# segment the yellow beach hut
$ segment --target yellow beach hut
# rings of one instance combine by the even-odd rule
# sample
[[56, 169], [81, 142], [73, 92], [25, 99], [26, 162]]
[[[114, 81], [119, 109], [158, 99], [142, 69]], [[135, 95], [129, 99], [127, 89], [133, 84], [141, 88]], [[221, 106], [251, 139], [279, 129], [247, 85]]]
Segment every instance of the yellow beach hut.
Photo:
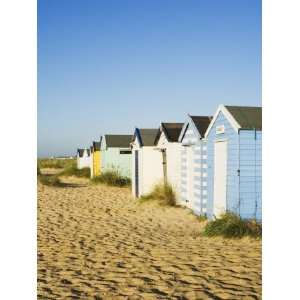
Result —
[[93, 172], [94, 174], [93, 169], [93, 146], [90, 146], [90, 178], [93, 178]]
[[92, 149], [93, 147], [93, 160], [92, 158], [93, 164], [93, 171], [91, 175], [91, 177], [99, 176], [101, 172], [101, 158], [100, 145], [101, 139], [99, 142], [95, 142], [94, 140], [93, 144]]

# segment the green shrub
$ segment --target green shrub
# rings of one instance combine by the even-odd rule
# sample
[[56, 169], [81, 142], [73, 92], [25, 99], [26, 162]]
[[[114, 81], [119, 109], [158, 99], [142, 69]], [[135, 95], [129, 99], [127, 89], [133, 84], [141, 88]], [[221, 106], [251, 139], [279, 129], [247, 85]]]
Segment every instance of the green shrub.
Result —
[[131, 182], [130, 178], [120, 175], [121, 174], [117, 171], [113, 170], [114, 171], [107, 171], [102, 173], [98, 176], [97, 176], [92, 179], [92, 182], [96, 184], [99, 183], [106, 184], [110, 186], [117, 186], [119, 187], [128, 186], [132, 183]]
[[253, 237], [260, 238], [262, 234], [262, 227], [259, 223], [254, 220], [243, 220], [237, 215], [233, 213], [225, 213], [219, 218], [215, 220], [208, 222], [204, 229], [203, 235], [208, 236], [222, 236], [226, 238], [240, 238], [244, 236], [249, 236]]
[[49, 158], [45, 159], [38, 159], [38, 163], [40, 168], [60, 168], [60, 169], [72, 166], [72, 165], [76, 165], [76, 160], [74, 159], [52, 159]]
[[144, 202], [150, 200], [159, 200], [159, 203], [163, 205], [174, 206], [176, 206], [176, 196], [174, 191], [171, 185], [169, 184], [157, 184], [150, 193], [146, 195], [141, 197], [141, 202]]
[[59, 187], [63, 186], [63, 184], [58, 177], [59, 176], [51, 175], [39, 175], [38, 179], [43, 185]]
[[77, 169], [77, 166], [73, 164], [67, 167], [61, 172], [57, 175], [62, 176], [73, 176], [85, 178], [89, 178], [90, 176], [90, 168], [87, 168]]
[[198, 219], [200, 222], [204, 222], [207, 221], [207, 216], [205, 215], [200, 215], [199, 217], [198, 215]]

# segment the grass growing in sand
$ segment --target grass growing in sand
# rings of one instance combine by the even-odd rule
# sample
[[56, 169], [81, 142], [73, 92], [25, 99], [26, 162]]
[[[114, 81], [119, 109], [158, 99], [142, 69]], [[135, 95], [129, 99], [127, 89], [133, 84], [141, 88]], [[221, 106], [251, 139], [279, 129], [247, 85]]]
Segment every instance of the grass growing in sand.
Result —
[[76, 161], [75, 159], [54, 159], [48, 158], [46, 159], [38, 159], [38, 164], [40, 168], [53, 168], [62, 169], [73, 165], [77, 162]]
[[73, 163], [72, 165], [65, 167], [63, 171], [59, 173], [59, 176], [74, 176], [84, 178], [89, 178], [90, 176], [90, 170], [89, 168], [77, 169], [77, 168], [76, 164]]
[[207, 221], [207, 216], [205, 215], [200, 215], [199, 217], [198, 215], [198, 219], [200, 222], [204, 222]]
[[176, 206], [176, 196], [174, 191], [171, 185], [169, 184], [164, 184], [160, 183], [160, 184], [155, 185], [153, 189], [150, 193], [146, 195], [141, 197], [141, 203], [151, 200], [158, 200], [161, 205], [174, 206]]
[[64, 186], [57, 175], [44, 175], [40, 174], [38, 177], [38, 179], [43, 185], [59, 187]]
[[117, 186], [119, 187], [130, 186], [131, 182], [130, 178], [120, 175], [121, 174], [117, 171], [113, 170], [114, 171], [108, 171], [104, 172], [100, 175], [92, 179], [92, 182], [96, 184], [98, 183], [105, 184], [111, 186]]
[[214, 236], [222, 236], [226, 238], [240, 238], [246, 236], [257, 238], [261, 238], [262, 234], [262, 226], [254, 220], [243, 220], [237, 215], [233, 213], [228, 212], [223, 215], [219, 218], [215, 220], [208, 222], [204, 229], [203, 235], [211, 237]]

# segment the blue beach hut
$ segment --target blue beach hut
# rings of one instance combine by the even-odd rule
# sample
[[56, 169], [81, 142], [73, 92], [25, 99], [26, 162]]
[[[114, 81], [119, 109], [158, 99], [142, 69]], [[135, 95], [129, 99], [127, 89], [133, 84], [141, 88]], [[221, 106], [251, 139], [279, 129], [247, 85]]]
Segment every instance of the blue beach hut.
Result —
[[208, 218], [218, 217], [223, 213], [228, 211], [236, 213], [245, 219], [254, 219], [261, 220], [262, 215], [261, 210], [262, 200], [261, 185], [262, 181], [261, 170], [262, 113], [262, 107], [229, 106], [220, 105], [217, 110], [205, 134], [207, 150], [207, 192], [208, 196], [207, 205], [207, 214]]

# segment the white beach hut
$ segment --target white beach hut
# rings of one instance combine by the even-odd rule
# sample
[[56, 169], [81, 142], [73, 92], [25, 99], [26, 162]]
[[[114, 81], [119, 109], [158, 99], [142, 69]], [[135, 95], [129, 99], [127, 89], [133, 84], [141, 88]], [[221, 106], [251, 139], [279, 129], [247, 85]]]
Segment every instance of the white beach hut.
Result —
[[90, 161], [89, 150], [87, 149], [77, 149], [77, 168], [80, 169], [85, 168], [89, 168], [90, 166]]
[[82, 167], [81, 168], [82, 162], [82, 160], [84, 149], [77, 149], [77, 157], [76, 155], [77, 161], [77, 169], [81, 169]]
[[180, 196], [180, 178], [181, 164], [181, 149], [182, 145], [178, 140], [184, 123], [168, 123], [162, 122], [159, 129], [158, 133], [156, 137], [155, 144], [157, 148], [161, 153], [161, 167], [163, 171], [163, 175], [164, 183], [170, 184], [173, 188], [178, 199]]
[[161, 153], [156, 149], [155, 140], [159, 129], [142, 129], [136, 128], [133, 136], [131, 144], [132, 150], [132, 192], [135, 197], [139, 197], [146, 194], [150, 192], [154, 186], [156, 184], [163, 181], [163, 174]]

